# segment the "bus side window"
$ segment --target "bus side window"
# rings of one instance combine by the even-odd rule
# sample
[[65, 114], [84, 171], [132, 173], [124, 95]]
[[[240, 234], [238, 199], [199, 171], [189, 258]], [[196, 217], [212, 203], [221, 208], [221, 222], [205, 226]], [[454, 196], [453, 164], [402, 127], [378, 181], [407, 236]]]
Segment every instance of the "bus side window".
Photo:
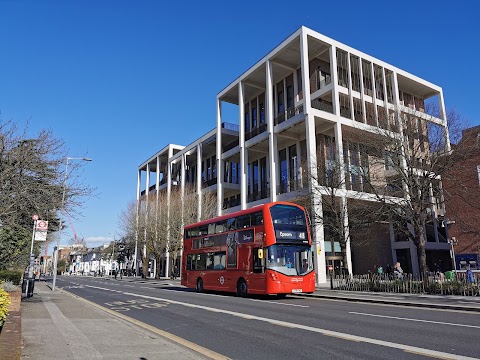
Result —
[[248, 214], [246, 215], [244, 215], [237, 217], [237, 229], [247, 228], [250, 227], [250, 215]]
[[227, 220], [227, 231], [231, 231], [236, 230], [236, 218], [231, 218]]
[[217, 222], [216, 225], [215, 233], [221, 233], [227, 231], [227, 222], [225, 221], [220, 221], [222, 222]]
[[208, 234], [208, 226], [206, 225], [204, 225], [199, 228], [198, 229], [198, 236], [204, 236]]
[[259, 212], [251, 214], [251, 225], [253, 226], [262, 225], [263, 223], [263, 216], [262, 212]]
[[211, 224], [209, 224], [208, 227], [208, 235], [213, 235], [215, 232], [215, 225], [217, 224], [213, 223]]

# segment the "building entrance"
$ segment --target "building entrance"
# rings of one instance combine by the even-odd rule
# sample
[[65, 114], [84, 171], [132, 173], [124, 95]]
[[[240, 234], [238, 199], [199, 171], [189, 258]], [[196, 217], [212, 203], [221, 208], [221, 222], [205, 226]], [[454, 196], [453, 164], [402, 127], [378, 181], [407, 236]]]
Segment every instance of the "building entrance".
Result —
[[333, 275], [336, 276], [341, 275], [346, 273], [346, 269], [344, 268], [344, 264], [343, 257], [341, 256], [326, 256], [326, 268], [327, 278], [330, 277], [330, 272], [329, 267], [333, 265]]

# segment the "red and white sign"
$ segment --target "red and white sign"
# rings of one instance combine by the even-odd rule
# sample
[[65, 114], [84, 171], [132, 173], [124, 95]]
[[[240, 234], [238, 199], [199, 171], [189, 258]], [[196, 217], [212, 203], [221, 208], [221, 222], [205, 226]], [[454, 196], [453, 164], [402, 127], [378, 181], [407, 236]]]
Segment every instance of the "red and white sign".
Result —
[[37, 241], [46, 241], [48, 228], [48, 221], [41, 220], [37, 220], [35, 226], [35, 236], [34, 240]]
[[48, 221], [40, 220], [38, 220], [36, 224], [36, 231], [40, 231], [45, 230], [45, 232], [48, 228]]
[[34, 214], [33, 216], [32, 214], [32, 219], [33, 221], [37, 221], [39, 218], [40, 217], [36, 214]]

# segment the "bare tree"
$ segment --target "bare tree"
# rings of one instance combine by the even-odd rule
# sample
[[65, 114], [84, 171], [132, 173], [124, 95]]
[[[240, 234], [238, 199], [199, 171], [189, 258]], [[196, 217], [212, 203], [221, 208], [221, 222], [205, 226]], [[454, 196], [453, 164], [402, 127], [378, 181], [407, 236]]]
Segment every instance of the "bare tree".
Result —
[[30, 232], [32, 225], [31, 215], [38, 214], [42, 220], [49, 220], [49, 232], [58, 230], [59, 224], [58, 210], [62, 208], [62, 193], [65, 188], [65, 199], [64, 208], [71, 214], [79, 214], [78, 209], [82, 204], [84, 199], [93, 194], [94, 189], [84, 185], [78, 175], [80, 164], [76, 164], [70, 168], [68, 181], [65, 181], [65, 160], [67, 152], [64, 142], [56, 138], [51, 130], [41, 130], [32, 136], [29, 134], [28, 127], [22, 128], [10, 121], [6, 122], [0, 121], [0, 224], [5, 227], [13, 228], [20, 226]]
[[[216, 193], [210, 192], [203, 190], [199, 196], [193, 186], [186, 186], [183, 193], [183, 195], [181, 189], [175, 189], [171, 194], [169, 224], [169, 230], [170, 236], [167, 245], [168, 251], [171, 253], [175, 266], [176, 260], [183, 245], [184, 226], [199, 221], [211, 218], [215, 216], [217, 207], [217, 198]], [[198, 201], [201, 201], [201, 213], [199, 213]]]
[[364, 168], [365, 172], [364, 177], [367, 181], [368, 191], [373, 195], [380, 206], [376, 207], [375, 217], [380, 220], [388, 221], [394, 225], [395, 230], [414, 242], [416, 246], [420, 270], [423, 275], [428, 271], [425, 248], [427, 240], [426, 225], [435, 221], [437, 208], [444, 206], [440, 186], [441, 179], [456, 160], [451, 155], [449, 139], [456, 137], [455, 130], [461, 128], [463, 122], [459, 114], [453, 111], [448, 114], [451, 134], [447, 134], [446, 129], [439, 120], [440, 116], [438, 108], [432, 107], [423, 111], [403, 112], [394, 117], [388, 116], [379, 120], [380, 126], [371, 134], [361, 134], [364, 143], [368, 144], [368, 167]]
[[[157, 264], [161, 263], [161, 259], [168, 251], [171, 255], [175, 262], [183, 245], [183, 229], [185, 225], [195, 222], [200, 219], [214, 217], [217, 203], [216, 194], [204, 191], [199, 196], [192, 186], [187, 185], [183, 191], [178, 187], [173, 187], [169, 199], [167, 192], [163, 191], [150, 195], [148, 201], [141, 201], [139, 209], [135, 201], [130, 203], [120, 215], [121, 228], [125, 236], [134, 239], [138, 233], [138, 249], [146, 249], [142, 252], [142, 260], [143, 272], [146, 273], [150, 257], [156, 258]], [[201, 201], [202, 213], [198, 213], [198, 201]], [[161, 269], [157, 267], [157, 274]]]
[[[339, 243], [342, 256], [344, 260], [344, 271], [351, 274], [353, 270], [348, 267], [347, 256], [347, 247], [352, 238], [352, 234], [356, 234], [355, 239], [358, 245], [365, 244], [368, 238], [368, 223], [371, 212], [371, 202], [362, 200], [361, 194], [367, 182], [364, 178], [365, 172], [362, 168], [366, 166], [368, 161], [365, 146], [348, 140], [348, 138], [344, 139], [345, 147], [343, 157], [339, 152], [333, 137], [329, 136], [319, 136], [317, 145], [316, 162], [316, 172], [309, 171], [310, 167], [306, 160], [302, 160], [303, 173], [302, 177], [304, 190], [300, 192], [300, 197], [293, 200], [306, 208], [310, 218], [311, 226], [323, 226], [326, 240]], [[321, 211], [317, 211], [313, 205], [313, 197], [322, 202]], [[354, 190], [347, 199], [347, 190]]]

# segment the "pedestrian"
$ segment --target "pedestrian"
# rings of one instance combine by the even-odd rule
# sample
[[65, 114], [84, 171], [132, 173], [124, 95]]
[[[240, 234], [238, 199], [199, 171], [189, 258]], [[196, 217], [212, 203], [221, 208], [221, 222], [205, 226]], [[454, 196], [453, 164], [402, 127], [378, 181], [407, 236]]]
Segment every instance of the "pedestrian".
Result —
[[396, 279], [402, 280], [404, 276], [404, 273], [402, 268], [401, 267], [400, 262], [397, 262], [395, 265], [394, 270], [394, 274]]
[[178, 269], [178, 267], [175, 263], [173, 271], [173, 280], [176, 280]]
[[117, 270], [113, 270], [114, 274], [115, 280], [117, 279]]
[[466, 282], [470, 284], [472, 284], [476, 281], [475, 280], [473, 272], [469, 266], [468, 269], [466, 271]]
[[380, 264], [377, 268], [377, 273], [378, 275], [382, 275], [383, 273], [383, 268]]

